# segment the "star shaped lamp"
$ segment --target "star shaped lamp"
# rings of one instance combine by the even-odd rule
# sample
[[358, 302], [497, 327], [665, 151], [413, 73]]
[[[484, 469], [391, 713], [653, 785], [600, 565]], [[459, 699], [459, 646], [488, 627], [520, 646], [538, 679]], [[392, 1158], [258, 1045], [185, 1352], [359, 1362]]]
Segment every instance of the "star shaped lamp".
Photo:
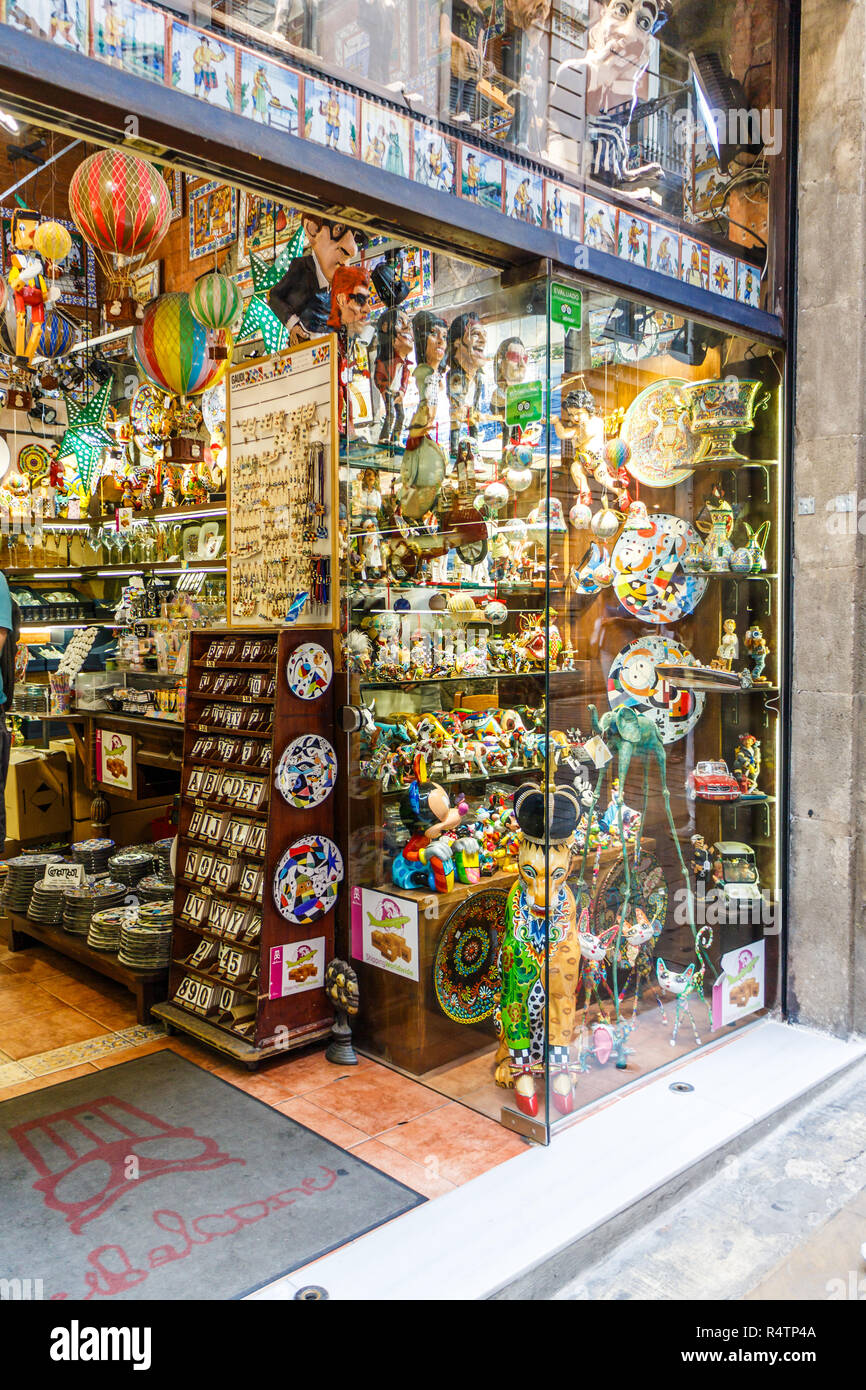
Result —
[[283, 251], [271, 263], [252, 251], [250, 259], [253, 282], [253, 295], [246, 309], [236, 342], [262, 336], [267, 354], [275, 354], [288, 344], [289, 330], [272, 310], [268, 302], [268, 297], [271, 290], [285, 275], [291, 262], [302, 254], [304, 243], [304, 229], [300, 226]]
[[58, 454], [58, 460], [74, 456], [79, 478], [85, 491], [89, 494], [100, 473], [96, 466], [105, 450], [114, 447], [115, 440], [104, 426], [109, 408], [112, 382], [110, 378], [104, 382], [95, 396], [85, 406], [77, 406], [67, 398], [68, 425], [61, 442]]

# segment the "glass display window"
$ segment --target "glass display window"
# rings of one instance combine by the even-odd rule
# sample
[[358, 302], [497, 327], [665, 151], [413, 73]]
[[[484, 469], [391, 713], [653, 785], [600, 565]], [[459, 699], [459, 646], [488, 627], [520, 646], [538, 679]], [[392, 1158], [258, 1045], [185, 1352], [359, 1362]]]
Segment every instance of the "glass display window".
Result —
[[510, 283], [435, 255], [424, 300], [380, 309], [344, 341], [345, 409], [340, 461], [344, 689], [360, 725], [350, 737], [347, 933], [361, 988], [360, 1039], [373, 1055], [537, 1139], [580, 1109], [740, 1024], [776, 1002], [779, 967], [778, 723], [783, 652], [780, 447], [782, 359], [778, 350], [557, 274]]

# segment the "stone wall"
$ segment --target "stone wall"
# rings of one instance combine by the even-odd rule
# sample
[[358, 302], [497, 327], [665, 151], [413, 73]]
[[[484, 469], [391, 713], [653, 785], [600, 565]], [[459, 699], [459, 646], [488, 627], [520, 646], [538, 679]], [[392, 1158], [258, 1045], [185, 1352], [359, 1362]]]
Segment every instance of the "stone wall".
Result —
[[[802, 19], [799, 175], [798, 336], [793, 490], [795, 515], [792, 757], [789, 999], [791, 1018], [842, 1034], [866, 1030], [866, 929], [863, 924], [866, 877], [861, 830], [866, 812], [864, 785], [864, 624], [866, 620], [865, 546], [856, 522], [866, 530], [864, 301], [866, 297], [866, 215], [863, 186], [866, 167], [866, 5], [845, 0], [804, 0]], [[814, 497], [814, 515], [797, 515], [799, 498]], [[853, 494], [853, 512], [835, 511], [835, 498]]]

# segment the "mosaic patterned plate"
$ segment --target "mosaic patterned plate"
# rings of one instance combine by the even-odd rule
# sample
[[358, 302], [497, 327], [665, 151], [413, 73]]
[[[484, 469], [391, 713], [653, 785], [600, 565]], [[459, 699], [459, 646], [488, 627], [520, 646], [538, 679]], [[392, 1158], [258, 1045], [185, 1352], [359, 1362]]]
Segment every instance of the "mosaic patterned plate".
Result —
[[438, 1002], [446, 1016], [460, 1024], [477, 1024], [493, 1015], [499, 984], [498, 956], [505, 920], [508, 891], [489, 889], [476, 892], [464, 900], [446, 921], [434, 958], [434, 984]]
[[691, 613], [703, 596], [708, 582], [706, 576], [685, 574], [680, 565], [689, 544], [701, 545], [701, 536], [687, 520], [668, 513], [653, 513], [642, 526], [626, 526], [614, 547], [611, 559], [614, 576], [613, 587], [619, 601], [630, 615], [648, 623], [670, 624]]
[[680, 390], [687, 382], [680, 378], [664, 378], [652, 384], [637, 395], [626, 411], [619, 436], [630, 446], [631, 454], [626, 466], [630, 474], [638, 481], [652, 487], [670, 487], [687, 479], [693, 472], [695, 459], [702, 445], [702, 439], [691, 432], [688, 422], [688, 411]]
[[333, 789], [337, 773], [337, 762], [335, 752], [328, 740], [317, 734], [306, 734], [296, 738], [286, 747], [277, 764], [274, 776], [277, 789], [288, 804], [298, 809], [308, 809], [319, 805], [327, 799]]
[[[37, 443], [25, 444], [19, 451], [18, 458], [18, 468], [20, 473], [33, 482], [48, 478], [53, 457], [49, 449], [44, 445]], [[0, 473], [2, 473], [2, 458], [0, 458]]]
[[344, 876], [344, 865], [339, 849], [333, 841], [325, 836], [312, 835], [296, 841], [286, 850], [276, 869], [273, 887], [274, 902], [281, 915], [289, 922], [303, 926], [311, 924], [323, 917], [335, 906], [338, 893], [338, 887]]
[[309, 642], [300, 645], [292, 652], [287, 664], [287, 678], [290, 690], [299, 698], [305, 700], [314, 700], [324, 694], [330, 686], [333, 674], [332, 658], [319, 643]]
[[676, 688], [657, 674], [656, 666], [669, 662], [688, 665], [698, 665], [692, 653], [674, 641], [654, 634], [631, 642], [618, 653], [611, 664], [608, 676], [608, 699], [611, 709], [627, 704], [654, 721], [663, 743], [670, 744], [682, 738], [696, 726], [704, 707], [705, 695], [700, 692]]

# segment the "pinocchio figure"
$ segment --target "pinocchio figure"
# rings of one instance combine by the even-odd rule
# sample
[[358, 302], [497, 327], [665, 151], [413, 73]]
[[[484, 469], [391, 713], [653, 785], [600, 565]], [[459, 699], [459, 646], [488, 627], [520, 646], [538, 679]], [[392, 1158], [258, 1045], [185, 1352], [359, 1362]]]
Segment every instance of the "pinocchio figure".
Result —
[[[34, 238], [40, 222], [40, 215], [32, 210], [18, 209], [13, 214], [11, 234], [12, 240], [12, 268], [8, 277], [9, 288], [13, 290], [16, 315], [16, 367], [29, 367], [36, 352], [40, 340], [45, 317], [45, 304], [49, 297], [43, 261], [36, 249]], [[28, 308], [30, 312], [32, 328], [28, 339], [26, 328]]]

